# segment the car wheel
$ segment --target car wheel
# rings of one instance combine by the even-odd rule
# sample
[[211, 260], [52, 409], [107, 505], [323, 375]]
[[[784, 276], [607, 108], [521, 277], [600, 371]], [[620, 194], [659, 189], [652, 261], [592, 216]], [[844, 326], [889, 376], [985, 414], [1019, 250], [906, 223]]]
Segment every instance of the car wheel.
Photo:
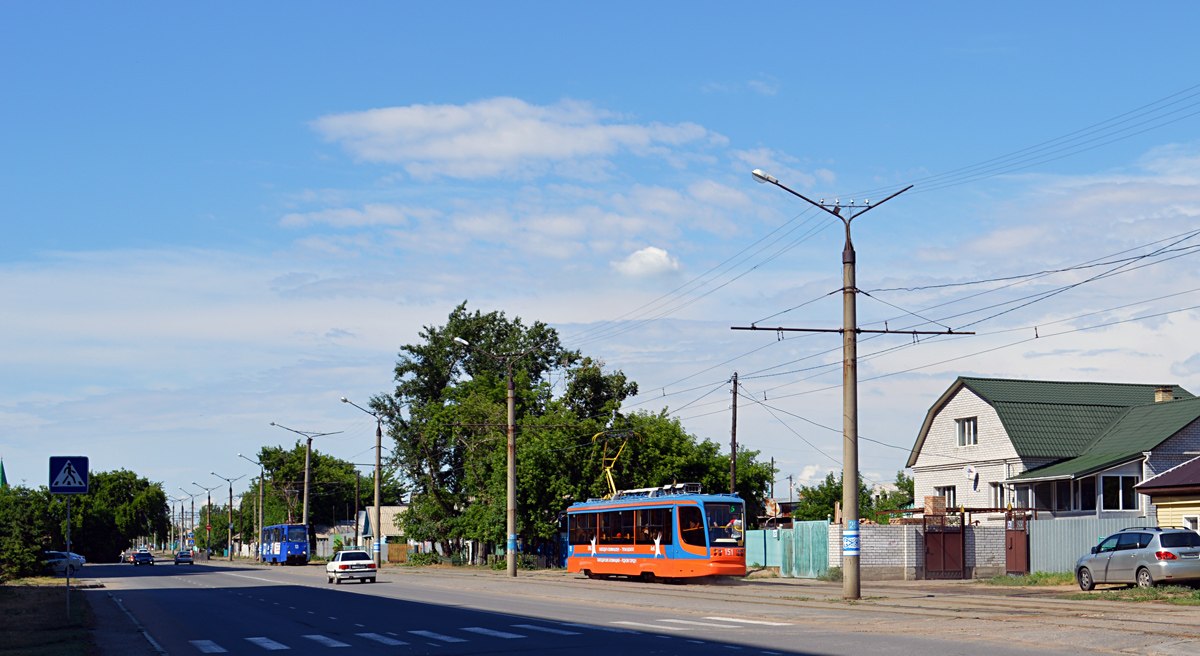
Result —
[[376, 579], [377, 578], [373, 577], [369, 579], [369, 582], [373, 584], [376, 583]]
[[1081, 568], [1077, 575], [1077, 581], [1082, 591], [1090, 591], [1094, 589], [1095, 583], [1090, 572], [1087, 568]]
[[327, 576], [327, 584], [332, 584], [333, 582], [333, 578]]
[[343, 581], [339, 578], [335, 577], [334, 582], [335, 584], [339, 584]]
[[1155, 586], [1155, 582], [1151, 574], [1147, 568], [1141, 568], [1137, 574], [1137, 585], [1142, 588], [1151, 588]]

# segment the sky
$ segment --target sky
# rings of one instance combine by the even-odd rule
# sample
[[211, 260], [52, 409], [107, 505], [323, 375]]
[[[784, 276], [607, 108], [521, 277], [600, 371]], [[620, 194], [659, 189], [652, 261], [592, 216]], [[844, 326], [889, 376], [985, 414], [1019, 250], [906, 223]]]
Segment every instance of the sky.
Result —
[[1200, 394], [1200, 256], [1200, 82], [1193, 31], [1200, 9], [1190, 3], [844, 3], [761, 6], [718, 3], [217, 3], [194, 7], [141, 3], [4, 3], [0, 13], [0, 448], [10, 483], [45, 485], [50, 455], [89, 455], [92, 470], [131, 469], [178, 494], [257, 472], [236, 454], [295, 442], [296, 436], [270, 424], [329, 433], [313, 446], [356, 463], [373, 462], [374, 420], [343, 403], [390, 391], [397, 352], [459, 305], [553, 324], [566, 344], [627, 373], [642, 390], [626, 409], [672, 413], [691, 433], [729, 446], [731, 374], [739, 373], [738, 443], [778, 463], [777, 496], [841, 468], [840, 342], [837, 335], [733, 331], [734, 326], [839, 328], [842, 228], [804, 201], [749, 175], [760, 168], [812, 200], [874, 202], [912, 183], [913, 188], [853, 221], [862, 326], [976, 332], [956, 337], [861, 336], [860, 349], [860, 469], [870, 483], [894, 480], [932, 403], [959, 375], [1178, 384]]

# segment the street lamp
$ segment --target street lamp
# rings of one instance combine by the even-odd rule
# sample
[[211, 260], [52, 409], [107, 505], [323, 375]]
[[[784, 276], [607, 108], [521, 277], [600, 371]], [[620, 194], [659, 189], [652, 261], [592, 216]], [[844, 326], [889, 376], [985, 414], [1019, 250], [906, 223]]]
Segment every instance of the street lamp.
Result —
[[211, 551], [211, 491], [219, 486], [205, 487], [193, 481], [191, 484], [204, 490], [207, 495], [207, 503], [205, 507], [206, 532], [205, 555], [207, 561]]
[[237, 456], [260, 467], [259, 496], [258, 502], [257, 525], [258, 538], [257, 543], [258, 556], [261, 561], [262, 555], [262, 546], [264, 515], [264, 508], [263, 504], [264, 498], [264, 465], [260, 461], [252, 460], [239, 452]]
[[[373, 531], [372, 554], [376, 567], [380, 568], [382, 564], [382, 548], [381, 543], [382, 539], [380, 522], [381, 518], [381, 447], [382, 433], [381, 426], [382, 420], [381, 416], [354, 403], [345, 397], [341, 397], [340, 401], [351, 405], [375, 418], [377, 422], [375, 467], [374, 480], [374, 511], [371, 519]], [[357, 516], [355, 520], [357, 534]]]
[[305, 471], [303, 499], [303, 513], [302, 522], [305, 526], [307, 531], [308, 525], [309, 489], [311, 473], [310, 461], [312, 438], [317, 437], [338, 434], [343, 431], [339, 431], [328, 433], [321, 433], [309, 431], [304, 431], [292, 429], [274, 422], [270, 422], [270, 426], [275, 426], [302, 436], [306, 438]]
[[857, 362], [856, 356], [857, 340], [855, 262], [856, 258], [850, 231], [851, 220], [909, 189], [911, 185], [872, 205], [869, 200], [857, 205], [852, 199], [847, 206], [836, 199], [834, 203], [816, 202], [785, 186], [772, 176], [756, 168], [751, 172], [758, 183], [771, 183], [814, 206], [840, 219], [845, 229], [845, 244], [843, 252], [843, 327], [840, 331], [843, 335], [843, 501], [843, 558], [844, 598], [860, 599], [860, 543], [859, 536]]
[[209, 472], [215, 476], [226, 481], [229, 485], [228, 525], [228, 539], [227, 543], [228, 553], [228, 561], [233, 562], [232, 535], [233, 522], [232, 519], [232, 482], [239, 480], [245, 477], [245, 475], [232, 479], [225, 478], [214, 472]]
[[[195, 523], [194, 501], [194, 497], [199, 495], [196, 493], [191, 493], [180, 486], [179, 488], [189, 500], [191, 505], [191, 509], [189, 517], [188, 533], [189, 533], [188, 539], [193, 539], [194, 541], [193, 531]], [[181, 516], [182, 514], [182, 508], [181, 510]]]
[[496, 360], [504, 362], [506, 369], [507, 391], [507, 536], [506, 553], [508, 576], [517, 577], [516, 544], [517, 539], [516, 520], [515, 419], [515, 391], [512, 370], [512, 363], [528, 355], [551, 341], [547, 340], [519, 354], [494, 354], [470, 343], [457, 335], [453, 340], [459, 344], [473, 349]]

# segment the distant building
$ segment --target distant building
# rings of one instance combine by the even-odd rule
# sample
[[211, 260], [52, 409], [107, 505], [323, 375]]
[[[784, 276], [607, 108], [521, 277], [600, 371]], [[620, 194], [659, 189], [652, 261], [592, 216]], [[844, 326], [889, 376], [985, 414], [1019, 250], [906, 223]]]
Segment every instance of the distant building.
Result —
[[[373, 549], [374, 540], [382, 538], [383, 544], [392, 544], [405, 543], [404, 534], [399, 521], [399, 515], [408, 509], [408, 505], [396, 505], [394, 506], [382, 506], [380, 510], [380, 526], [378, 530], [372, 524], [374, 506], [369, 506], [358, 514], [357, 521], [359, 528], [360, 544], [369, 551]], [[388, 561], [388, 550], [386, 547], [381, 549], [384, 561]]]

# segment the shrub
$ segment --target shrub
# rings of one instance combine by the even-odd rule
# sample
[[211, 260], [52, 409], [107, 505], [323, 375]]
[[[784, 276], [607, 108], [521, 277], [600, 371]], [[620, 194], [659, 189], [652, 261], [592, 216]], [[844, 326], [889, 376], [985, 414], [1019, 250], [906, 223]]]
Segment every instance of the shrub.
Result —
[[427, 552], [423, 553], [409, 554], [406, 565], [414, 567], [438, 565], [443, 562], [441, 556], [434, 552]]
[[843, 572], [841, 567], [831, 567], [823, 574], [817, 577], [818, 580], [832, 582], [839, 582], [843, 580]]

